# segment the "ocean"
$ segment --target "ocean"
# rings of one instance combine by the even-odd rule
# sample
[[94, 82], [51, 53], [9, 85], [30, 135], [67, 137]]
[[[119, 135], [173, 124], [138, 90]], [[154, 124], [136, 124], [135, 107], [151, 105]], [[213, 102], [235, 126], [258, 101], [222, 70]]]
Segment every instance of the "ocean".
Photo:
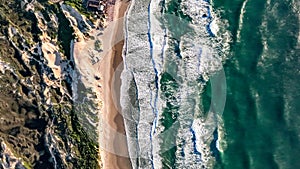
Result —
[[137, 1], [133, 0], [125, 20], [125, 43], [123, 53], [124, 67], [121, 77], [121, 108], [124, 119], [130, 156], [133, 168], [161, 168], [165, 169], [181, 168], [196, 169], [201, 168], [256, 169], [279, 168], [288, 169], [300, 168], [300, 163], [297, 158], [300, 151], [300, 117], [297, 112], [300, 108], [299, 88], [300, 74], [300, 58], [299, 11], [300, 5], [298, 1], [226, 0], [152, 0]]
[[254, 0], [244, 1], [214, 1], [214, 7], [220, 9], [222, 17], [229, 22], [229, 29], [233, 38], [229, 57], [224, 65], [224, 69], [226, 74], [227, 88], [226, 104], [223, 116], [225, 136], [224, 139], [225, 149], [220, 158], [219, 168], [235, 168], [274, 169], [278, 168], [287, 169], [291, 169], [300, 168], [300, 163], [298, 159], [300, 151], [300, 118], [299, 114], [300, 102], [300, 92], [299, 88], [300, 76], [300, 66], [299, 1], [284, 1], [270, 0], [266, 1]]

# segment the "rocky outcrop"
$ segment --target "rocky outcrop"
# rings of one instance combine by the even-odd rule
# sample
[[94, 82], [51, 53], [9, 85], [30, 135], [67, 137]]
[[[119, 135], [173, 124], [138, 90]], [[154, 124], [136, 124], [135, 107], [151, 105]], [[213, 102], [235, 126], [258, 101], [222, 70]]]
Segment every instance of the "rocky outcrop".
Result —
[[[37, 1], [26, 1], [0, 0], [0, 104], [0, 135], [1, 139], [0, 164], [4, 168], [14, 167], [21, 168], [99, 168], [98, 146], [83, 129], [74, 105], [72, 85], [76, 73], [76, 69], [71, 54], [71, 41], [77, 38], [85, 38], [85, 34], [92, 24], [72, 8], [59, 3], [49, 3], [43, 0]], [[77, 21], [73, 23], [69, 21], [71, 17]]]
[[0, 168], [8, 169], [11, 168], [21, 169], [25, 168], [26, 164], [23, 164], [22, 160], [19, 158], [17, 158], [7, 146], [4, 142], [5, 141], [1, 140], [0, 147]]

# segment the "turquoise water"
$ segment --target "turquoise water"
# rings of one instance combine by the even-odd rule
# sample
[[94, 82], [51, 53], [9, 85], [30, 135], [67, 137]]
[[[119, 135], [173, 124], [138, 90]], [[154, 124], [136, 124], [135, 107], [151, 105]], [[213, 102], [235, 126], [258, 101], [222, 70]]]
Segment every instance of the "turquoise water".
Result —
[[[300, 107], [300, 90], [299, 86], [300, 78], [300, 69], [299, 44], [298, 40], [299, 32], [299, 13], [295, 10], [299, 10], [292, 1], [232, 0], [216, 0], [212, 2], [214, 10], [220, 11], [220, 18], [228, 21], [228, 27], [226, 27], [231, 33], [232, 40], [229, 57], [224, 66], [227, 84], [227, 93], [225, 110], [222, 117], [224, 124], [224, 137], [222, 141], [224, 150], [217, 158], [215, 168], [234, 169], [245, 169], [249, 168], [258, 169], [275, 169], [279, 168], [288, 169], [293, 169], [300, 168], [300, 163], [298, 159], [300, 152], [300, 115], [298, 114]], [[163, 154], [165, 167], [172, 166], [176, 168], [175, 161], [176, 147]], [[210, 84], [208, 83], [204, 93], [201, 96], [205, 113], [208, 111], [211, 98]], [[167, 117], [173, 112], [165, 113], [170, 124], [175, 120]], [[174, 13], [180, 15], [178, 11]]]
[[[300, 90], [299, 85], [300, 79], [300, 75], [299, 30], [299, 6], [297, 7], [290, 1], [282, 1], [276, 0], [270, 1], [254, 0], [250, 0], [245, 3], [243, 21], [242, 25], [240, 20], [241, 10], [244, 0], [214, 0], [214, 8], [222, 10], [221, 17], [229, 21], [229, 29], [233, 38], [230, 55], [224, 66], [227, 83], [227, 97], [225, 109], [223, 116], [225, 135], [224, 140], [227, 145], [216, 168], [233, 169], [245, 169], [249, 168], [258, 169], [295, 169], [300, 168], [300, 162], [298, 158], [300, 153], [300, 117], [299, 113], [300, 107]], [[240, 37], [237, 37], [239, 31]], [[298, 12], [294, 10], [298, 8]]]
[[[297, 111], [300, 107], [299, 83], [300, 79], [299, 9], [296, 5], [296, 1], [248, 0], [178, 0], [148, 1], [136, 1], [127, 20], [126, 51], [125, 61], [127, 65], [122, 74], [123, 97], [132, 96], [137, 99], [138, 107], [133, 106], [124, 99], [122, 107], [124, 112], [128, 113], [130, 118], [125, 123], [129, 126], [126, 132], [132, 134], [129, 145], [133, 168], [168, 168], [208, 169], [212, 168], [223, 169], [291, 169], [300, 168], [300, 163], [297, 158], [300, 153], [300, 117]], [[148, 12], [147, 19], [135, 20], [136, 14], [140, 15], [140, 11]], [[134, 94], [126, 91], [132, 78], [134, 82]], [[225, 110], [221, 113], [223, 100], [222, 94], [226, 90]], [[138, 119], [134, 124], [131, 115], [137, 113]], [[226, 84], [222, 79], [222, 65], [225, 74]], [[216, 24], [220, 28], [218, 33]]]

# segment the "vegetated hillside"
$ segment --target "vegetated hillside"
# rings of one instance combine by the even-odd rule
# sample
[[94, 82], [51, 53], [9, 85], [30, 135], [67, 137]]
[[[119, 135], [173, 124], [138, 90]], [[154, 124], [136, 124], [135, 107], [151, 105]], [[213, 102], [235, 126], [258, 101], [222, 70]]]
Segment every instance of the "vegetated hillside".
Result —
[[78, 118], [73, 105], [71, 83], [72, 85], [72, 72], [75, 71], [74, 64], [70, 51], [70, 43], [75, 37], [75, 32], [70, 22], [62, 10], [61, 4], [44, 0], [35, 1], [33, 0], [0, 0], [0, 143], [0, 168], [35, 168], [39, 169], [56, 168], [99, 168], [98, 145], [86, 134], [78, 120]]

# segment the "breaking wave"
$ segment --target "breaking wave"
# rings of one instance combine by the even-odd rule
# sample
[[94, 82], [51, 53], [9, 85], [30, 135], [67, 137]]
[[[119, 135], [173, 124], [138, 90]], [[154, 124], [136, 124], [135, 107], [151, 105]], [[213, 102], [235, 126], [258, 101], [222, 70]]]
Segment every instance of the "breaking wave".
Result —
[[[124, 69], [121, 76], [122, 83], [121, 90], [121, 105], [124, 118], [130, 155], [133, 168], [159, 168], [168, 167], [185, 168], [184, 166], [191, 168], [197, 168], [201, 166], [207, 168], [213, 165], [215, 159], [212, 154], [211, 144], [217, 144], [216, 136], [221, 136], [219, 128], [219, 117], [223, 111], [225, 100], [225, 90], [226, 85], [222, 65], [228, 53], [230, 38], [229, 34], [222, 28], [226, 26], [225, 22], [218, 18], [208, 1], [187, 0], [183, 2], [179, 1], [147, 0], [149, 1], [133, 1], [126, 17], [125, 24]], [[213, 98], [209, 112], [203, 112], [201, 95], [208, 80], [211, 80]]]

